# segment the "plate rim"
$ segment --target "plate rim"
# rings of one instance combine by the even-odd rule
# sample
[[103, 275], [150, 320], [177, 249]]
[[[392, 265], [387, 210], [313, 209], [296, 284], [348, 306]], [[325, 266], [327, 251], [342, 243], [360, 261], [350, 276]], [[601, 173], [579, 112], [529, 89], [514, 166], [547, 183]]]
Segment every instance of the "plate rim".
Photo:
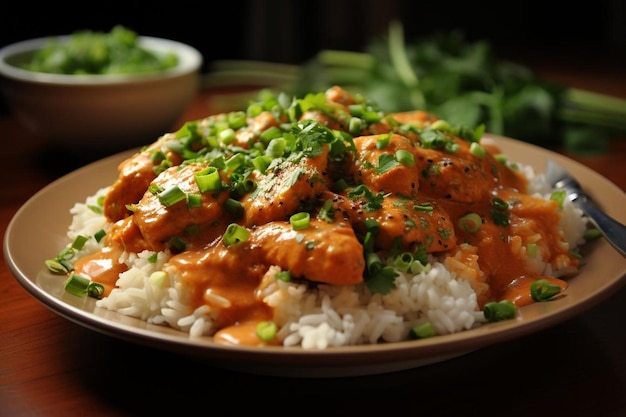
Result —
[[[12, 245], [19, 219], [43, 196], [65, 183], [70, 183], [80, 176], [117, 164], [139, 149], [135, 148], [112, 155], [79, 168], [53, 181], [34, 194], [16, 211], [5, 230], [3, 251], [6, 263], [13, 276], [28, 293], [53, 312], [79, 325], [110, 336], [135, 343], [197, 357], [213, 365], [240, 371], [279, 376], [324, 377], [366, 375], [412, 368], [445, 360], [475, 350], [540, 331], [569, 319], [586, 311], [611, 295], [626, 284], [626, 267], [620, 276], [570, 307], [527, 321], [519, 317], [512, 323], [494, 323], [449, 335], [442, 335], [435, 338], [400, 342], [330, 348], [321, 351], [272, 346], [264, 347], [229, 346], [216, 343], [206, 338], [195, 340], [182, 331], [159, 325], [149, 325], [139, 319], [131, 318], [97, 308], [100, 315], [69, 304], [49, 293], [37, 284], [37, 278], [27, 276], [14, 257]], [[626, 195], [617, 185], [585, 165], [556, 152], [533, 144], [498, 135], [485, 134], [484, 138], [513, 148], [520, 147], [554, 159], [568, 168], [583, 172], [586, 176], [579, 181], [584, 185], [591, 180], [599, 181], [616, 192], [626, 201]], [[385, 362], [379, 359], [384, 356], [388, 358]], [[532, 164], [537, 173], [541, 171]], [[70, 208], [74, 201], [68, 203]]]

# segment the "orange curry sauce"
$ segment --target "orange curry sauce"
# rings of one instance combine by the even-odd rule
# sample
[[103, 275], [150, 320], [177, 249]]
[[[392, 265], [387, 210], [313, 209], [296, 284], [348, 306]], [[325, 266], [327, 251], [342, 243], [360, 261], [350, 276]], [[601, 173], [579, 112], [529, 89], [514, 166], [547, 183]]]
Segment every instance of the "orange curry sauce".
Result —
[[[104, 202], [104, 213], [113, 226], [106, 236], [103, 250], [75, 262], [76, 271], [104, 284], [108, 295], [126, 266], [117, 260], [124, 251], [138, 252], [172, 250], [170, 261], [194, 308], [206, 303], [216, 308], [217, 339], [229, 343], [262, 344], [254, 335], [255, 323], [272, 319], [273, 311], [259, 299], [258, 294], [263, 277], [274, 264], [292, 275], [316, 283], [348, 285], [362, 282], [365, 268], [363, 241], [366, 219], [375, 219], [380, 227], [375, 242], [376, 250], [383, 253], [399, 243], [403, 249], [413, 251], [419, 244], [439, 259], [454, 256], [458, 263], [475, 271], [471, 282], [477, 293], [480, 307], [492, 300], [510, 299], [519, 306], [531, 303], [529, 284], [543, 276], [529, 268], [526, 258], [526, 246], [533, 243], [545, 262], [578, 266], [578, 260], [569, 254], [557, 229], [561, 214], [556, 202], [539, 199], [526, 194], [527, 181], [521, 174], [495, 159], [498, 149], [485, 145], [486, 154], [479, 156], [470, 151], [470, 142], [445, 131], [439, 132], [457, 149], [453, 152], [422, 146], [421, 131], [401, 129], [405, 124], [424, 129], [438, 120], [423, 110], [393, 114], [365, 126], [353, 137], [354, 147], [343, 160], [332, 159], [328, 144], [319, 153], [283, 164], [264, 173], [253, 171], [249, 177], [257, 186], [255, 190], [236, 197], [244, 211], [236, 215], [225, 209], [225, 202], [234, 195], [226, 191], [200, 193], [193, 175], [209, 166], [207, 162], [187, 162], [174, 145], [179, 139], [174, 133], [166, 134], [119, 165], [119, 178], [110, 188]], [[327, 109], [307, 108], [298, 120], [313, 120], [330, 129], [349, 132], [349, 106], [357, 103], [357, 99], [338, 86], [324, 92]], [[248, 150], [260, 141], [262, 132], [281, 126], [286, 118], [266, 110], [256, 115], [246, 117], [246, 124], [237, 128], [233, 144]], [[183, 201], [166, 207], [150, 189], [151, 185], [162, 189], [177, 186], [186, 193], [201, 194], [201, 205], [190, 207]], [[230, 223], [236, 223], [250, 231], [249, 240], [232, 246], [224, 245], [224, 230]], [[350, 197], [348, 191], [362, 184], [374, 194], [384, 195], [380, 208], [368, 209], [366, 199]], [[395, 155], [406, 150], [413, 158], [414, 164], [399, 163], [384, 171], [378, 168], [385, 155]], [[492, 219], [493, 197], [507, 202], [508, 226], [498, 225]], [[470, 212], [478, 214], [483, 224], [472, 234], [459, 226], [459, 218]], [[309, 228], [294, 231], [289, 222], [290, 215], [303, 211], [312, 213]], [[323, 204], [330, 205], [334, 214], [333, 222], [317, 218]], [[212, 116], [198, 122], [198, 130], [206, 127], [220, 116]], [[177, 250], [171, 244], [173, 236], [185, 242], [185, 250]], [[337, 183], [346, 178], [351, 187], [339, 192]], [[220, 172], [222, 182], [228, 184], [231, 179], [225, 169]], [[169, 166], [160, 172], [154, 168], [166, 160]], [[567, 284], [561, 279], [547, 278], [565, 288]], [[427, 211], [414, 209], [417, 205], [430, 207]]]

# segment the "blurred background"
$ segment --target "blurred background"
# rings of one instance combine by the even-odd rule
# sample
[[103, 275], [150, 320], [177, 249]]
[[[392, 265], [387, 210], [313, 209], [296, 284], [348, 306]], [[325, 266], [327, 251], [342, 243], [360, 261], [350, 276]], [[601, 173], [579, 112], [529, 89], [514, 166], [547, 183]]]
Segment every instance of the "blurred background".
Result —
[[204, 55], [206, 69], [214, 60], [233, 59], [247, 59], [296, 64], [303, 63], [321, 49], [341, 49], [361, 51], [368, 40], [385, 33], [391, 19], [397, 19], [403, 23], [407, 39], [430, 35], [436, 31], [461, 29], [470, 41], [488, 39], [499, 56], [531, 61], [542, 57], [577, 56], [623, 63], [626, 59], [626, 2], [619, 0], [597, 0], [582, 7], [549, 5], [547, 1], [529, 0], [521, 2], [491, 1], [463, 2], [396, 0], [247, 0], [212, 2], [205, 7], [199, 7], [198, 2], [173, 1], [164, 7], [152, 2], [86, 2], [81, 6], [67, 6], [62, 2], [43, 2], [35, 6], [33, 2], [12, 2], [12, 13], [2, 13], [0, 17], [0, 46], [20, 40], [51, 35], [67, 34], [79, 29], [108, 31], [116, 24], [121, 24], [141, 34], [174, 39], [194, 46]]
[[[226, 61], [254, 61], [303, 66], [315, 59], [319, 51], [330, 50], [365, 52], [370, 44], [389, 35], [390, 22], [401, 22], [406, 45], [439, 34], [460, 33], [468, 43], [487, 42], [494, 57], [524, 66], [540, 78], [560, 87], [576, 84], [584, 73], [585, 85], [581, 87], [601, 94], [626, 98], [626, 2], [622, 0], [597, 0], [582, 7], [549, 5], [545, 0], [460, 2], [397, 0], [248, 0], [212, 2], [205, 7], [185, 0], [178, 0], [162, 6], [152, 2], [86, 2], [79, 6], [48, 2], [34, 6], [31, 2], [12, 3], [12, 13], [0, 14], [0, 47], [17, 41], [53, 35], [65, 35], [80, 30], [109, 32], [114, 25], [122, 25], [141, 35], [168, 38], [191, 45], [200, 51], [204, 59], [202, 72], [214, 76], [215, 68]], [[607, 152], [607, 140], [616, 128], [622, 138], [626, 131], [626, 100], [615, 104], [603, 99], [591, 100], [586, 96], [575, 101], [562, 101], [563, 107], [543, 109], [540, 95], [525, 95], [517, 90], [506, 96], [514, 107], [503, 120], [493, 119], [487, 122], [488, 131], [543, 144], [565, 144], [567, 149], [579, 152]], [[556, 112], [568, 107], [581, 108], [592, 111], [594, 119], [612, 121], [590, 130], [579, 130], [580, 110], [564, 126]], [[314, 66], [300, 86], [308, 91], [319, 91], [312, 82], [322, 72]], [[400, 103], [400, 96], [409, 94], [401, 83], [385, 92], [389, 101]], [[428, 109], [444, 118], [461, 117], [455, 108], [446, 112], [445, 105]], [[224, 86], [224, 79], [204, 76], [204, 86]], [[214, 102], [239, 109], [234, 100], [213, 95]], [[500, 70], [489, 62], [479, 70], [495, 77]], [[452, 83], [447, 75], [437, 83], [436, 95]], [[385, 103], [370, 90], [368, 94], [381, 104]], [[8, 106], [0, 101], [0, 112], [8, 112]], [[237, 84], [251, 77], [247, 75], [238, 79]], [[624, 81], [606, 83], [607, 79]], [[472, 119], [467, 124], [476, 125]]]

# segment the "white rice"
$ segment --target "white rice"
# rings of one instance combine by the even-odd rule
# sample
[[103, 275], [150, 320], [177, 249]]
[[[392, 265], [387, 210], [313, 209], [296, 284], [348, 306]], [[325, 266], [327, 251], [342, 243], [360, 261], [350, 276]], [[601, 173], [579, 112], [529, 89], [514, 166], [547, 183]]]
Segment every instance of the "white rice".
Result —
[[[452, 255], [444, 261], [430, 257], [430, 267], [415, 275], [400, 272], [395, 281], [396, 289], [386, 295], [371, 294], [364, 284], [349, 286], [320, 285], [314, 290], [304, 284], [284, 281], [275, 278], [278, 267], [270, 268], [259, 287], [258, 297], [275, 310], [274, 320], [279, 327], [278, 336], [284, 346], [300, 346], [305, 349], [324, 349], [328, 347], [403, 341], [408, 338], [409, 328], [429, 321], [441, 336], [475, 328], [485, 322], [483, 313], [479, 308], [471, 270]], [[167, 264], [171, 256], [169, 252], [159, 252], [157, 262], [148, 262], [151, 252], [146, 251], [138, 254], [125, 253], [120, 260], [128, 265], [128, 270], [120, 275], [115, 289], [106, 297], [97, 301], [97, 306], [156, 324], [169, 326], [187, 333], [193, 338], [212, 336], [217, 330], [212, 317], [229, 301], [217, 296], [207, 305], [192, 309], [177, 278], [177, 271]], [[72, 241], [77, 234], [90, 236], [100, 229], [109, 227], [104, 217], [89, 209], [108, 190], [104, 187], [83, 203], [77, 203], [71, 210], [73, 220], [67, 235]], [[582, 244], [586, 221], [579, 209], [566, 201], [562, 223], [564, 245], [575, 248]], [[530, 193], [543, 198], [549, 198], [550, 192], [542, 175], [534, 175], [530, 167], [520, 167], [530, 180]], [[572, 271], [561, 271], [537, 258], [529, 261], [529, 267], [551, 276], [558, 276]], [[83, 256], [98, 250], [101, 246], [91, 238], [78, 255]]]

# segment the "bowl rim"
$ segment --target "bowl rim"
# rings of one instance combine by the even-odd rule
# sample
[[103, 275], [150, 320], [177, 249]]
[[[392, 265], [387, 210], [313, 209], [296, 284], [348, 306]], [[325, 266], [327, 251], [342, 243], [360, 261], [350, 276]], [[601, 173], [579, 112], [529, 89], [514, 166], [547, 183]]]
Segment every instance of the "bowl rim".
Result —
[[160, 52], [170, 51], [176, 53], [179, 58], [179, 63], [174, 67], [161, 72], [150, 74], [88, 74], [82, 75], [45, 73], [22, 69], [7, 62], [13, 55], [31, 52], [42, 46], [46, 42], [54, 39], [62, 42], [70, 39], [72, 35], [61, 35], [57, 36], [49, 36], [20, 41], [5, 46], [0, 49], [0, 75], [4, 77], [25, 82], [52, 85], [83, 86], [121, 84], [127, 84], [141, 82], [148, 82], [163, 78], [167, 79], [198, 72], [203, 62], [203, 56], [197, 49], [187, 44], [169, 39], [149, 36], [138, 36], [139, 45], [150, 50]]

